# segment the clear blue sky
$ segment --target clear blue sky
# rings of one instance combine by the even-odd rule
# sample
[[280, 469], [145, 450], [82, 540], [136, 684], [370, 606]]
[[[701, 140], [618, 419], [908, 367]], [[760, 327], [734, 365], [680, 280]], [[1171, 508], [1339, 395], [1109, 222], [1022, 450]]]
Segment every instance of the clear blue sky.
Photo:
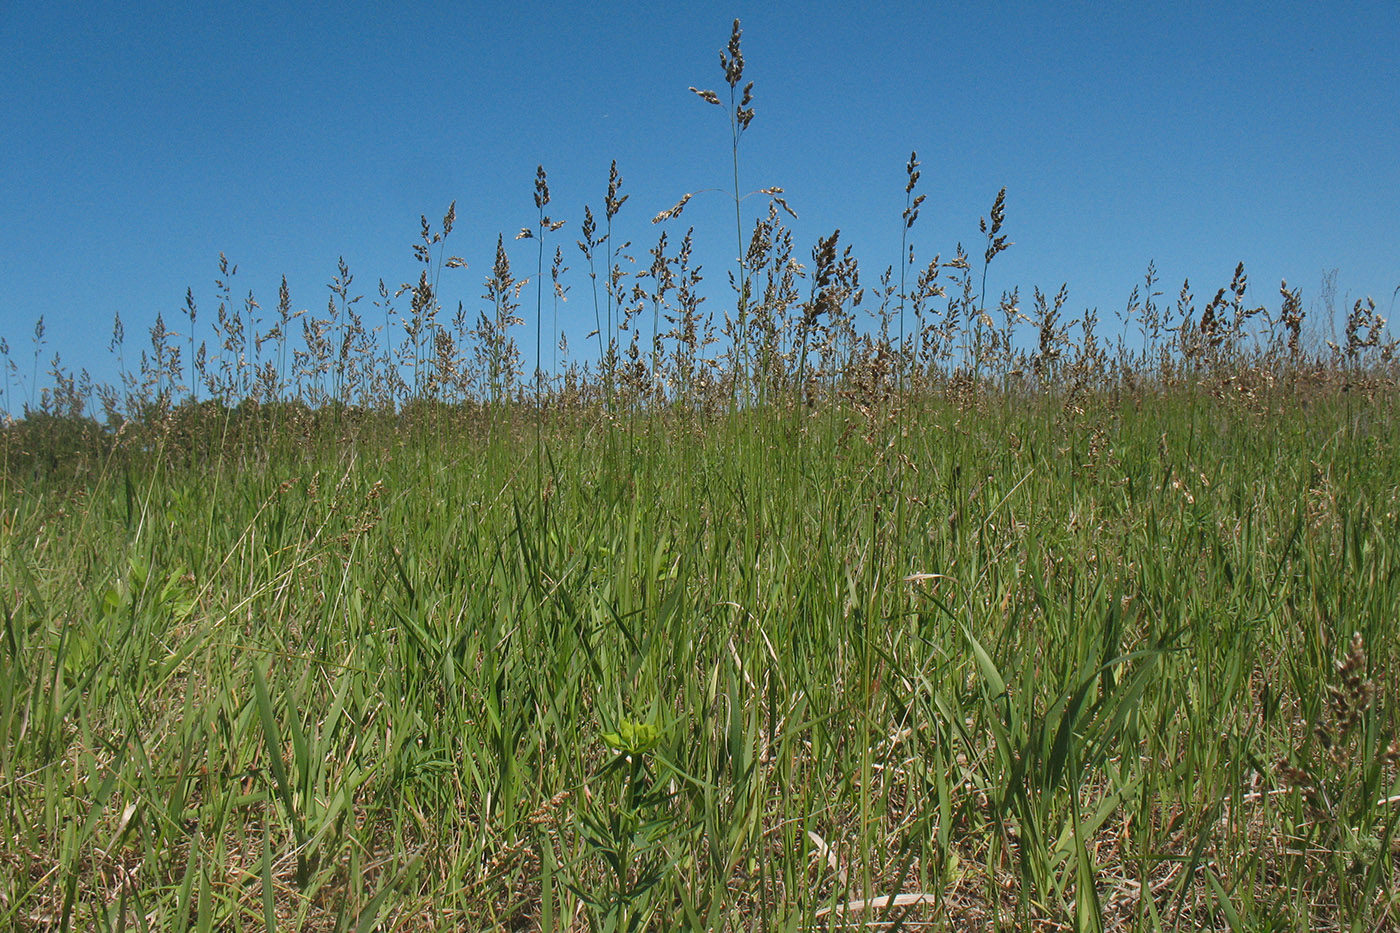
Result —
[[[411, 251], [423, 212], [436, 223], [455, 198], [459, 219], [450, 244], [470, 268], [443, 275], [442, 304], [477, 309], [498, 233], [505, 233], [518, 276], [534, 272], [534, 245], [509, 239], [534, 220], [532, 185], [536, 164], [546, 167], [574, 288], [562, 316], [577, 349], [593, 322], [576, 241], [585, 202], [600, 212], [610, 159], [618, 160], [629, 196], [617, 229], [642, 257], [658, 231], [648, 220], [687, 191], [728, 185], [728, 122], [686, 89], [723, 85], [717, 55], [738, 15], [758, 113], [741, 146], [743, 187], [785, 186], [802, 259], [834, 227], [854, 246], [868, 282], [898, 257], [905, 160], [918, 150], [927, 200], [912, 236], [921, 256], [950, 255], [959, 240], [979, 254], [977, 222], [1005, 185], [1011, 250], [993, 264], [990, 289], [1069, 286], [1071, 311], [1095, 305], [1107, 324], [1154, 259], [1169, 299], [1188, 275], [1200, 301], [1228, 282], [1236, 261], [1245, 261], [1255, 301], [1276, 308], [1280, 278], [1300, 287], [1312, 307], [1325, 269], [1339, 268], [1339, 297], [1372, 295], [1386, 314], [1400, 273], [1400, 3], [867, 4], [844, 2], [797, 4], [81, 4], [8, 2], [0, 13], [0, 331], [27, 372], [34, 319], [45, 316], [51, 352], [105, 380], [116, 373], [106, 349], [114, 312], [122, 312], [131, 355], [159, 311], [176, 331], [187, 286], [210, 321], [219, 251], [239, 266], [235, 292], [253, 291], [269, 315], [284, 273], [296, 308], [323, 309], [338, 256], [346, 258], [367, 307], [380, 277], [395, 285], [417, 275]], [[731, 205], [715, 193], [694, 200], [672, 237], [693, 222], [715, 313], [731, 300], [722, 286], [734, 255]], [[533, 320], [517, 336], [533, 352]], [[763, 199], [746, 202], [750, 224]]]

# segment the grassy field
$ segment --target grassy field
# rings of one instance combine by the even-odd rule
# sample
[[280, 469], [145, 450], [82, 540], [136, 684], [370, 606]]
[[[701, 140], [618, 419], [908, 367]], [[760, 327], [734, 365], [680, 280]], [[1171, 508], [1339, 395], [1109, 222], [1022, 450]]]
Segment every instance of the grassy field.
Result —
[[[1243, 268], [1203, 306], [1187, 285], [1165, 306], [1152, 268], [1108, 340], [1093, 311], [1067, 321], [1064, 293], [987, 297], [988, 270], [1007, 243], [1004, 193], [995, 198], [979, 252], [892, 267], [869, 286], [834, 232], [798, 264], [777, 188], [757, 218], [741, 212], [739, 139], [754, 116], [735, 22], [721, 92], [696, 91], [730, 117], [739, 237], [732, 306], [705, 311], [690, 235], [667, 237], [685, 202], [659, 214], [651, 259], [632, 267], [613, 246], [629, 222], [615, 165], [601, 210], [580, 227], [591, 358], [557, 363], [543, 337], [564, 272], [543, 168], [535, 183], [534, 274], [517, 280], [502, 239], [477, 318], [448, 318], [437, 299], [456, 207], [416, 243], [418, 284], [380, 290], [372, 323], [342, 263], [325, 313], [294, 312], [285, 282], [274, 312], [234, 300], [234, 266], [221, 260], [216, 340], [198, 343], [194, 297], [177, 334], [158, 316], [139, 355], [115, 321], [118, 384], [101, 386], [53, 361], [40, 387], [45, 324], [35, 326], [33, 360], [5, 358], [5, 416], [0, 425], [0, 928], [7, 930], [920, 930], [1400, 930], [1397, 618], [1400, 614], [1400, 419], [1395, 345], [1371, 302], [1317, 322], [1285, 282], [1277, 311], [1254, 305]], [[911, 155], [902, 221], [907, 238], [919, 215], [918, 160]], [[526, 374], [516, 334], [532, 331], [538, 368]]]
[[469, 421], [247, 463], [111, 465], [86, 482], [8, 488], [0, 549], [3, 845], [0, 849], [0, 925], [22, 929], [806, 928], [898, 918], [949, 929], [1378, 929], [1396, 925], [1395, 612], [1400, 603], [1400, 425], [1389, 402], [1335, 398], [1246, 406], [1186, 392], [1085, 401], [1068, 412], [1045, 398], [912, 405], [878, 438], [855, 409], [665, 417], [610, 428], [606, 421], [548, 424], [542, 483], [530, 423]]

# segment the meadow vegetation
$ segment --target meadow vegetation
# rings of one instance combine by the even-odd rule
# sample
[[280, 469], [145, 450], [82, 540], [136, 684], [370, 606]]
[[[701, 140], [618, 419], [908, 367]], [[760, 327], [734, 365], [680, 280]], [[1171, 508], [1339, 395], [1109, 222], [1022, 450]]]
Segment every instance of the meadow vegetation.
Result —
[[[656, 245], [634, 267], [618, 239], [650, 225], [629, 216], [618, 167], [571, 245], [559, 232], [543, 168], [536, 178], [531, 275], [518, 279], [501, 237], [479, 312], [448, 315], [437, 301], [456, 212], [421, 228], [417, 282], [378, 289], [367, 309], [342, 263], [323, 314], [294, 312], [286, 282], [271, 313], [235, 296], [235, 266], [221, 261], [215, 343], [194, 343], [199, 311], [191, 294], [179, 334], [158, 318], [138, 356], [115, 325], [120, 382], [101, 386], [53, 359], [41, 390], [42, 321], [31, 361], [6, 353], [6, 409], [22, 413], [0, 426], [0, 925], [19, 930], [1187, 930], [1399, 929], [1396, 632], [1400, 594], [1400, 439], [1395, 348], [1373, 303], [1356, 302], [1334, 335], [1285, 283], [1275, 304], [1254, 306], [1244, 270], [1202, 303], [1188, 283], [1165, 302], [1151, 268], [1110, 331], [1092, 311], [1071, 319], [1065, 292], [987, 295], [988, 273], [1007, 241], [1004, 191], [995, 197], [976, 249], [915, 261], [920, 167], [909, 158], [901, 256], [870, 285], [834, 232], [799, 262], [780, 188], [761, 189], [758, 215], [745, 216], [740, 142], [755, 113], [735, 22], [720, 92], [695, 90], [731, 121], [737, 254], [730, 307], [707, 311], [681, 203], [655, 216]], [[577, 264], [570, 307], [593, 316], [587, 361], [555, 351], [567, 251]], [[524, 373], [519, 340], [534, 338], [536, 368]]]

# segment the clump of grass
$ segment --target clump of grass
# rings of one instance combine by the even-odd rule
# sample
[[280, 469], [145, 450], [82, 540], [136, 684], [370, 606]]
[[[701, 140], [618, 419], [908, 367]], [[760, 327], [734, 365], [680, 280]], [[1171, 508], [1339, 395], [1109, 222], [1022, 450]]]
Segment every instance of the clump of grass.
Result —
[[[1322, 711], [1309, 735], [1277, 768], [1278, 777], [1297, 797], [1288, 815], [1286, 856], [1292, 864], [1291, 875], [1300, 897], [1313, 896], [1325, 910], [1353, 915], [1388, 914], [1392, 905], [1376, 901], [1379, 877], [1387, 874], [1395, 839], [1397, 770], [1400, 748], [1393, 734], [1386, 735], [1374, 704], [1377, 696], [1363, 634], [1355, 631], [1326, 688]], [[1313, 866], [1327, 866], [1319, 873]]]

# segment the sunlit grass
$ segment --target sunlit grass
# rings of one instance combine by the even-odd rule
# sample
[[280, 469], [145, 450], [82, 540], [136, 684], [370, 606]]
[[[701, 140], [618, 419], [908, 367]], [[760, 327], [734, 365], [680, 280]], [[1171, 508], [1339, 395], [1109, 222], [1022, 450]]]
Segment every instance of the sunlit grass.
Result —
[[[1188, 285], [1163, 306], [1151, 266], [1110, 343], [1093, 312], [1065, 321], [1066, 292], [986, 299], [989, 266], [1008, 247], [1005, 190], [994, 197], [981, 255], [913, 262], [919, 160], [908, 160], [900, 266], [862, 287], [857, 263], [833, 231], [800, 265], [775, 186], [747, 236], [738, 140], [755, 116], [735, 23], [722, 61], [730, 98], [696, 90], [729, 115], [738, 238], [732, 311], [704, 310], [691, 235], [659, 236], [648, 263], [626, 263], [621, 173], [612, 166], [599, 227], [588, 209], [581, 232], [597, 358], [555, 365], [544, 349], [546, 239], [556, 234], [543, 167], [536, 175], [535, 288], [514, 277], [502, 235], [476, 320], [437, 303], [456, 204], [437, 230], [423, 220], [416, 283], [361, 306], [342, 262], [324, 316], [294, 311], [286, 284], [266, 318], [233, 299], [236, 267], [220, 257], [217, 346], [197, 345], [193, 294], [178, 335], [158, 319], [132, 370], [116, 321], [117, 386], [95, 385], [55, 359], [41, 389], [42, 319], [22, 368], [1, 341], [6, 390], [0, 462], [0, 930], [801, 930], [846, 927], [960, 930], [1387, 930], [1397, 919], [1397, 609], [1400, 605], [1400, 448], [1395, 349], [1373, 304], [1356, 302], [1336, 342], [1320, 341], [1285, 283], [1277, 315], [1252, 305], [1243, 268], [1199, 309]], [[513, 335], [531, 316], [539, 367], [527, 378]], [[675, 222], [691, 194], [653, 222]]]
[[[255, 470], [112, 467], [81, 492], [39, 484], [5, 503], [3, 684], [4, 924], [21, 928], [396, 928], [796, 926], [901, 914], [959, 929], [982, 922], [1148, 929], [1276, 923], [1286, 927], [1389, 923], [1395, 812], [1393, 663], [1400, 571], [1392, 529], [1400, 504], [1395, 421], [1328, 403], [1263, 415], [1167, 395], [1065, 417], [1040, 400], [976, 412], [934, 403], [909, 412], [904, 464], [830, 414], [655, 423], [660, 443], [634, 434], [630, 456], [607, 462], [605, 428], [554, 429], [551, 473], [536, 483], [529, 432], [463, 446], [432, 441], [277, 457]], [[1353, 631], [1360, 633], [1367, 687], [1329, 720]]]

